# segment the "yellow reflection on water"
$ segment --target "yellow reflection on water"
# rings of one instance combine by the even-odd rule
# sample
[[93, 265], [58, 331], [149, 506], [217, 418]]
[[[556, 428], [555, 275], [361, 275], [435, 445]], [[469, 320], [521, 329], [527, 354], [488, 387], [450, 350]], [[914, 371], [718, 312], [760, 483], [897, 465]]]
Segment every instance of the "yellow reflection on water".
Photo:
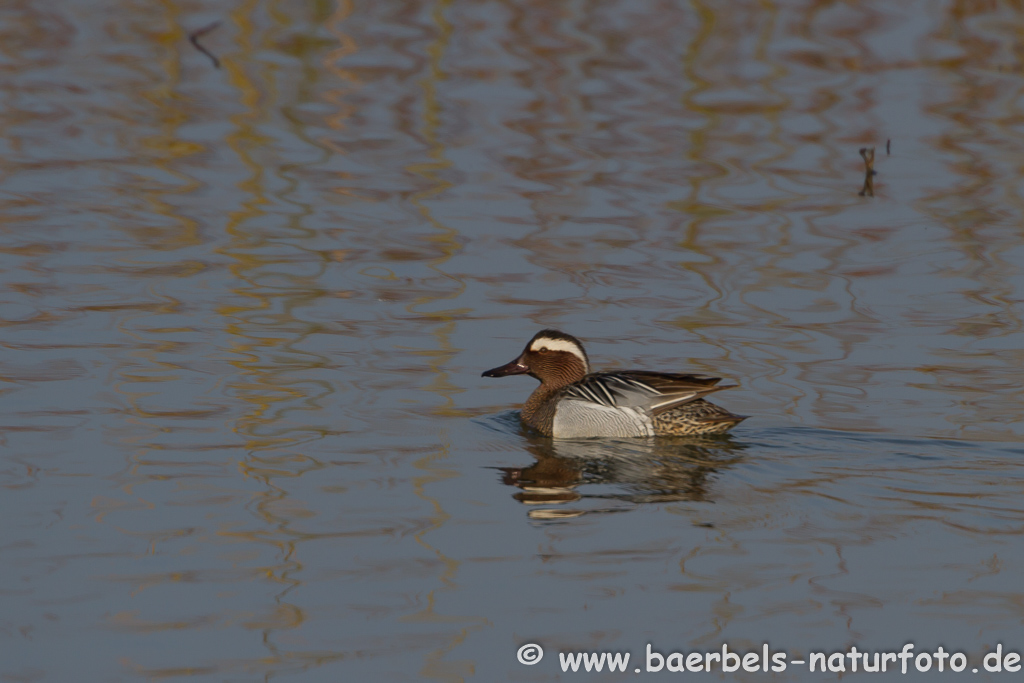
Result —
[[[435, 231], [428, 239], [441, 253], [427, 262], [430, 268], [455, 285], [448, 293], [419, 295], [406, 307], [409, 312], [433, 321], [432, 334], [438, 343], [436, 349], [419, 351], [436, 378], [423, 389], [444, 398], [444, 403], [430, 411], [439, 416], [465, 416], [464, 412], [454, 408], [454, 395], [464, 390], [449, 381], [445, 366], [459, 349], [454, 348], [449, 337], [457, 330], [457, 322], [467, 309], [436, 309], [431, 304], [458, 298], [465, 289], [465, 284], [444, 271], [443, 265], [461, 249], [457, 231], [437, 219], [430, 210], [430, 200], [441, 196], [453, 184], [441, 176], [452, 164], [445, 156], [445, 146], [436, 133], [442, 122], [443, 112], [437, 98], [437, 85], [446, 77], [440, 65], [453, 30], [443, 14], [450, 5], [450, 0], [439, 0], [430, 15], [436, 29], [436, 35], [427, 48], [428, 59], [424, 76], [421, 81], [423, 120], [417, 132], [427, 146], [426, 153], [431, 160], [406, 166], [408, 171], [429, 181], [425, 188], [410, 195], [408, 200]], [[463, 642], [470, 632], [486, 627], [487, 619], [481, 616], [445, 615], [435, 612], [435, 593], [454, 590], [460, 563], [427, 539], [429, 533], [443, 526], [452, 516], [445, 511], [442, 501], [428, 492], [431, 486], [459, 476], [458, 471], [437, 465], [448, 458], [450, 443], [442, 432], [439, 452], [417, 459], [413, 465], [426, 474], [413, 478], [414, 493], [429, 503], [434, 511], [430, 526], [416, 533], [416, 541], [438, 557], [444, 569], [438, 579], [441, 585], [429, 592], [423, 610], [403, 617], [402, 621], [464, 624], [451, 637], [447, 644], [427, 654], [421, 674], [428, 678], [445, 681], [461, 681], [474, 672], [474, 661], [441, 661], [445, 656]]]

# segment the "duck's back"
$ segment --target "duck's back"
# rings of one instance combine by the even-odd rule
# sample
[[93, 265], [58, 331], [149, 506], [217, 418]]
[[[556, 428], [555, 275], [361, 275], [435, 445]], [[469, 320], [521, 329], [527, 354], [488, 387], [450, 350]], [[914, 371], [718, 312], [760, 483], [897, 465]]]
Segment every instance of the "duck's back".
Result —
[[551, 424], [551, 435], [557, 438], [618, 437], [651, 436], [658, 433], [656, 415], [671, 412], [717, 389], [718, 378], [639, 371], [620, 371], [589, 374], [581, 380], [563, 388], [550, 399], [554, 408]]

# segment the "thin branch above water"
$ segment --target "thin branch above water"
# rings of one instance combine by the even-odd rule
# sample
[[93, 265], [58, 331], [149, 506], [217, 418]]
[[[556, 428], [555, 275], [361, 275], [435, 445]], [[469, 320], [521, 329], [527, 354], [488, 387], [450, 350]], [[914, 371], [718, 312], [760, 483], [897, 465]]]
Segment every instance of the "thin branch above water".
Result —
[[210, 52], [202, 45], [198, 41], [199, 38], [219, 27], [221, 22], [218, 20], [189, 34], [189, 40], [196, 49], [205, 55], [210, 58], [215, 68], [220, 68], [220, 63], [217, 57]]
[[875, 153], [875, 147], [861, 148], [859, 152], [865, 163], [865, 178], [863, 188], [858, 195], [874, 197], [873, 180], [876, 172], [873, 168]]

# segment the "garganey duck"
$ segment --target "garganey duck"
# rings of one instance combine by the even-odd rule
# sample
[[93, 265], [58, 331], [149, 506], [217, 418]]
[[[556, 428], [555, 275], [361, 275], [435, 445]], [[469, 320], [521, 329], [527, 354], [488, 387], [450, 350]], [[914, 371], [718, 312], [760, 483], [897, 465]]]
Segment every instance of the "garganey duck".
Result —
[[724, 433], [745, 419], [701, 398], [710, 393], [735, 386], [717, 386], [721, 378], [642, 371], [620, 371], [591, 373], [588, 357], [580, 341], [572, 336], [556, 330], [548, 329], [537, 333], [518, 357], [510, 363], [484, 372], [483, 377], [501, 377], [519, 374], [528, 374], [541, 382], [524, 404], [521, 415], [525, 423], [545, 435], [557, 438], [620, 437], [666, 435], [688, 436]]

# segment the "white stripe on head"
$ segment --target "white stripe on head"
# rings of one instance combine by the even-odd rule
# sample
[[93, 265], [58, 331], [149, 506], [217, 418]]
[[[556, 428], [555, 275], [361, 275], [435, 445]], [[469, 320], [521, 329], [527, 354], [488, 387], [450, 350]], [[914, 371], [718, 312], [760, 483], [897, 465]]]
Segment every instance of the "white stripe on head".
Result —
[[543, 348], [546, 348], [551, 351], [558, 351], [571, 353], [577, 357], [583, 362], [585, 370], [589, 373], [589, 365], [585, 354], [580, 346], [572, 341], [565, 339], [558, 339], [547, 337], [537, 337], [530, 345], [529, 350], [535, 352]]

